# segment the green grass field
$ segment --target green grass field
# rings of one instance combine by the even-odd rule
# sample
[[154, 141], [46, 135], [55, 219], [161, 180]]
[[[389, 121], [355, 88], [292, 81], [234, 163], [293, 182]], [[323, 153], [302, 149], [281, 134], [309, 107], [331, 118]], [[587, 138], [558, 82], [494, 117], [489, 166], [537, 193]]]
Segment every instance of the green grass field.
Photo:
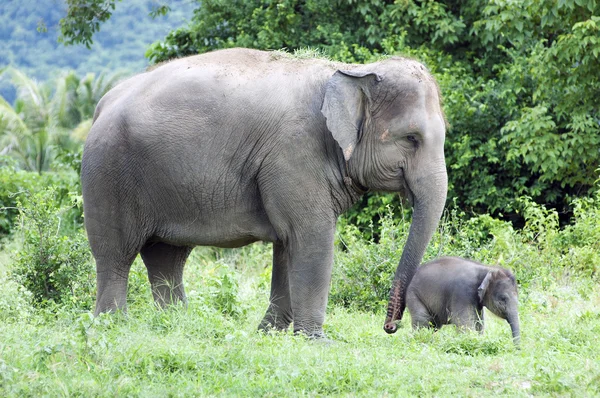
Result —
[[[258, 245], [239, 251], [228, 251], [213, 262], [206, 249], [196, 249], [186, 270], [185, 282], [190, 301], [188, 309], [156, 310], [153, 305], [144, 269], [138, 259], [131, 273], [129, 315], [106, 315], [94, 319], [90, 313], [71, 309], [35, 310], [28, 305], [27, 296], [6, 275], [11, 262], [7, 249], [0, 254], [1, 283], [0, 298], [0, 397], [49, 396], [135, 396], [154, 397], [177, 396], [487, 396], [600, 396], [600, 291], [593, 281], [583, 278], [563, 278], [541, 288], [520, 289], [520, 305], [522, 342], [519, 350], [512, 345], [509, 324], [487, 313], [485, 334], [459, 333], [451, 326], [436, 332], [411, 330], [407, 314], [396, 335], [386, 335], [382, 328], [385, 315], [351, 310], [330, 304], [325, 327], [332, 344], [311, 341], [291, 333], [258, 334], [256, 328], [268, 301], [268, 246]], [[225, 269], [228, 278], [213, 278]], [[222, 283], [232, 278], [232, 286]]]

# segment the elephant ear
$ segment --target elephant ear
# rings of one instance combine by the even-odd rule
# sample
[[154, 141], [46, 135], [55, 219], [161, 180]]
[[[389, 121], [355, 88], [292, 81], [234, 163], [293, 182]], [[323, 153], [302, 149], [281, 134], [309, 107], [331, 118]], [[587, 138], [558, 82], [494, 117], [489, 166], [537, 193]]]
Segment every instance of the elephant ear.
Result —
[[494, 272], [493, 271], [489, 271], [478, 288], [478, 295], [480, 303], [483, 303], [483, 298], [484, 298], [488, 288], [494, 276]]
[[345, 71], [337, 71], [326, 84], [325, 95], [321, 110], [326, 119], [327, 127], [342, 149], [345, 160], [349, 160], [359, 140], [359, 134], [366, 115], [367, 108], [371, 100], [369, 87], [375, 82], [379, 82], [383, 79], [375, 73], [369, 72]]

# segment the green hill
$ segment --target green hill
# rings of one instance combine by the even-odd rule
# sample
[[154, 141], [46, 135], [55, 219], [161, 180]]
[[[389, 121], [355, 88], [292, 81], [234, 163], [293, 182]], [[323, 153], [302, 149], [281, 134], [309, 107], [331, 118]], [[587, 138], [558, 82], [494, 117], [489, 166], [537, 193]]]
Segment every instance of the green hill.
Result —
[[[119, 70], [125, 70], [132, 73], [143, 70], [148, 64], [144, 54], [149, 44], [165, 37], [168, 32], [177, 27], [185, 25], [191, 17], [194, 6], [193, 2], [182, 0], [163, 1], [161, 4], [167, 3], [173, 10], [165, 16], [160, 16], [154, 19], [148, 15], [153, 8], [160, 4], [155, 0], [128, 0], [118, 3], [115, 12], [108, 22], [102, 25], [100, 33], [95, 36], [92, 48], [88, 50], [84, 45], [72, 46], [65, 46], [57, 42], [59, 31], [58, 23], [65, 14], [66, 6], [64, 0], [3, 0], [0, 4], [0, 68], [11, 65], [22, 70], [38, 80], [46, 80], [67, 69], [75, 70], [80, 76], [90, 73], [112, 72]], [[14, 100], [14, 90], [7, 80], [0, 78], [0, 94], [10, 102]], [[38, 26], [45, 26], [46, 32], [38, 32]]]

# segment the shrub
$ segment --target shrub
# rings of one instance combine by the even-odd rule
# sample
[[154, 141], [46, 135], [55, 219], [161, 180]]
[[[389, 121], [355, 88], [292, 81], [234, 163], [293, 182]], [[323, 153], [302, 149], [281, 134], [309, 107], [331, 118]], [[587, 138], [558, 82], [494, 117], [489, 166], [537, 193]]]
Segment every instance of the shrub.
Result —
[[586, 276], [593, 277], [597, 277], [600, 273], [600, 189], [595, 194], [588, 198], [578, 198], [573, 201], [574, 209], [574, 222], [570, 225], [564, 228], [556, 239], [557, 245], [562, 248], [572, 268]]
[[213, 305], [220, 312], [231, 316], [235, 318], [241, 316], [245, 313], [245, 309], [243, 308], [239, 299], [239, 291], [237, 278], [234, 271], [221, 261], [217, 261], [214, 266], [207, 270], [204, 276], [204, 283], [207, 289], [208, 299], [209, 303]]
[[377, 243], [373, 237], [366, 239], [360, 229], [354, 225], [348, 225], [342, 221], [339, 226], [337, 237], [342, 250], [337, 250], [335, 254], [335, 264], [333, 272], [330, 299], [331, 303], [364, 311], [374, 311], [384, 308], [388, 298], [392, 279], [408, 233], [409, 222], [401, 221], [397, 226], [390, 206], [386, 206], [386, 213], [379, 216], [381, 221], [379, 225], [379, 242]]
[[[33, 172], [19, 170], [10, 164], [1, 164], [0, 171], [0, 237], [8, 235], [12, 232], [19, 214], [17, 203], [27, 195], [32, 192], [38, 192], [49, 186], [54, 187], [55, 197], [58, 205], [65, 206], [71, 204], [71, 192], [77, 192], [78, 182], [78, 176], [70, 170], [68, 170], [58, 173], [46, 173], [40, 174]], [[70, 207], [67, 213], [68, 217], [63, 217], [64, 222], [75, 229], [79, 227], [81, 223], [81, 209], [78, 207]]]
[[22, 248], [16, 252], [12, 273], [13, 279], [27, 289], [31, 294], [32, 304], [39, 307], [46, 307], [51, 303], [71, 305], [77, 308], [90, 308], [93, 295], [93, 288], [91, 258], [88, 243], [81, 228], [65, 236], [66, 227], [62, 225], [63, 215], [71, 209], [60, 205], [59, 195], [54, 188], [48, 188], [37, 193], [22, 196], [17, 203], [19, 208], [19, 230], [23, 240]]
[[[388, 211], [388, 207], [402, 209], [402, 200], [399, 194], [385, 193], [379, 193], [369, 192], [361, 198], [359, 202], [341, 216], [340, 221], [343, 225], [350, 224], [356, 226], [360, 231], [365, 239], [370, 239], [379, 240], [381, 219]], [[401, 220], [407, 216], [407, 211], [396, 211], [395, 220]]]
[[2, 286], [2, 294], [0, 294], [0, 322], [6, 322], [21, 321], [29, 316], [31, 312], [31, 306], [29, 305], [31, 293], [21, 285], [20, 285], [3, 273], [0, 276], [0, 283]]

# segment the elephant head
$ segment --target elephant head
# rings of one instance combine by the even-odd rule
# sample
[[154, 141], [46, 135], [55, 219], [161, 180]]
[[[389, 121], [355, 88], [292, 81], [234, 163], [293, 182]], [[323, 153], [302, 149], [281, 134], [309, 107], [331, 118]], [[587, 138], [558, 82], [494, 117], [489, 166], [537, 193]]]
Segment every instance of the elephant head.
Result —
[[505, 269], [495, 269], [487, 273], [478, 289], [478, 296], [481, 304], [486, 307], [494, 314], [506, 320], [510, 325], [514, 343], [518, 344], [520, 340], [520, 330], [518, 310], [518, 296], [516, 282], [514, 275], [509, 271]]
[[375, 191], [402, 192], [413, 207], [412, 222], [406, 244], [394, 277], [384, 329], [390, 334], [396, 331], [395, 321], [401, 319], [405, 306], [406, 290], [437, 226], [445, 204], [447, 191], [447, 178], [444, 154], [445, 129], [446, 125], [440, 102], [439, 89], [434, 79], [419, 62], [403, 58], [391, 58], [378, 63], [357, 67], [353, 70], [336, 72], [327, 84], [322, 111], [327, 120], [327, 126], [342, 149], [349, 177], [358, 185]]

